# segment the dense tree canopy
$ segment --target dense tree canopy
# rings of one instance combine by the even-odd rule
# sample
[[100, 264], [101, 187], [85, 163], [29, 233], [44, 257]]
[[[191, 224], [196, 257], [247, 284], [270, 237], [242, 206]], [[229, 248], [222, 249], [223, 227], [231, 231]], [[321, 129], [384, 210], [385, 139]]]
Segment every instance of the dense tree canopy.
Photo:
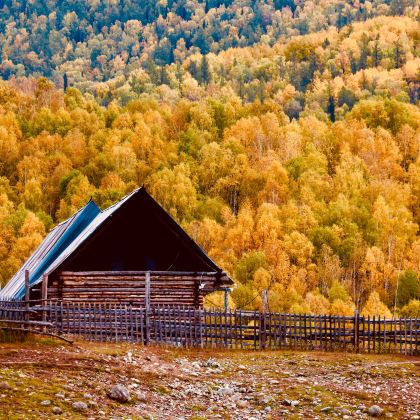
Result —
[[[418, 308], [420, 263], [420, 140], [418, 23], [410, 17], [416, 6], [365, 2], [358, 9], [346, 2], [252, 2], [253, 9], [241, 2], [208, 0], [204, 2], [154, 2], [152, 7], [146, 3], [88, 3], [89, 14], [78, 1], [63, 3], [61, 11], [47, 14], [32, 3], [2, 1], [1, 5], [9, 10], [9, 22], [2, 18], [2, 75], [10, 80], [0, 82], [0, 284], [7, 281], [55, 223], [68, 217], [92, 196], [104, 208], [143, 183], [153, 195], [238, 283], [230, 302], [240, 308], [259, 308], [261, 291], [267, 288], [270, 310], [351, 315], [356, 307], [367, 314], [388, 315], [396, 309], [410, 314]], [[53, 76], [53, 81], [38, 76], [23, 77], [34, 72]], [[40, 40], [32, 60], [25, 58]], [[67, 76], [65, 91], [62, 84], [64, 72]], [[394, 13], [404, 15], [369, 17]], [[49, 38], [45, 38], [45, 27], [49, 27]], [[58, 43], [53, 54], [50, 44]]]

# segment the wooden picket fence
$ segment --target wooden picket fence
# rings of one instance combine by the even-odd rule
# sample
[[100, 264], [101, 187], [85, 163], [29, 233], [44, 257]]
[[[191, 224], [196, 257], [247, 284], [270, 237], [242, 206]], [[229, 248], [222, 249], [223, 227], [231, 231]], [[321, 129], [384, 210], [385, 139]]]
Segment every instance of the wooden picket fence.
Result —
[[143, 307], [119, 304], [70, 303], [50, 301], [32, 303], [29, 308], [24, 302], [0, 302], [0, 323], [13, 323], [37, 330], [44, 329], [54, 334], [101, 342], [129, 342], [147, 344], [154, 343], [187, 348], [273, 350], [285, 349], [379, 353], [398, 353], [408, 355], [420, 355], [420, 318], [386, 319], [378, 317], [345, 316], [290, 314], [250, 311], [194, 308], [190, 306], [152, 306], [147, 310]]

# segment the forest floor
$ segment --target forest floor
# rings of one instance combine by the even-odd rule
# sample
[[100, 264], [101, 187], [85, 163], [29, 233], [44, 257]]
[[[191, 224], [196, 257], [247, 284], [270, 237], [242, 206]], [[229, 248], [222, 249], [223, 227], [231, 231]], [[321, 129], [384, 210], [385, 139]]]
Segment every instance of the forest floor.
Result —
[[[65, 345], [47, 339], [20, 344], [0, 344], [0, 419], [81, 418], [106, 419], [221, 419], [342, 418], [370, 418], [369, 409], [373, 404], [381, 407], [383, 418], [418, 419], [420, 415], [420, 357], [364, 355], [359, 354], [279, 351], [256, 352], [234, 351], [227, 352], [193, 351], [131, 345], [80, 343]], [[115, 384], [122, 384], [130, 392], [130, 400], [124, 404], [116, 401], [107, 396]]]

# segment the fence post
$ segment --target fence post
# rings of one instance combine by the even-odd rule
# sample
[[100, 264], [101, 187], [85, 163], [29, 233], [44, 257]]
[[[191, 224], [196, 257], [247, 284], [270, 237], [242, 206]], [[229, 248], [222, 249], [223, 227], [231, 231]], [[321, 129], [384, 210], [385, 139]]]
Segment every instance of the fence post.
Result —
[[151, 272], [147, 271], [145, 277], [145, 318], [146, 334], [146, 338], [145, 343], [147, 346], [150, 342], [150, 273]]
[[358, 311], [359, 310], [355, 309], [354, 314], [354, 348], [357, 353], [359, 353], [360, 348], [359, 347], [359, 316]]
[[[45, 322], [47, 321], [47, 308], [46, 310], [47, 302], [48, 281], [48, 276], [44, 273], [42, 277], [41, 292], [41, 305], [43, 306], [42, 313], [42, 321]], [[44, 325], [44, 330], [45, 332], [46, 328]]]
[[266, 333], [266, 315], [268, 303], [267, 296], [267, 290], [263, 289], [265, 290], [262, 290], [262, 317], [261, 321], [260, 330], [262, 333], [262, 349], [264, 350], [266, 347], [266, 338], [267, 340]]

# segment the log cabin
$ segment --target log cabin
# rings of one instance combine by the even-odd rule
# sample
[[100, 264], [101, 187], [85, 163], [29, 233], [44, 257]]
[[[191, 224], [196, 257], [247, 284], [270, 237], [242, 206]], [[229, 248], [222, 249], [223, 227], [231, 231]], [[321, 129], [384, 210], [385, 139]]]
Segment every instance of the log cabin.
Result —
[[146, 290], [150, 286], [150, 304], [176, 304], [202, 307], [204, 296], [218, 290], [225, 290], [233, 284], [232, 279], [220, 269], [165, 210], [141, 187], [107, 209], [103, 211], [91, 200], [74, 215], [54, 228], [0, 293], [0, 300], [45, 299], [66, 302], [119, 303], [143, 306]]

